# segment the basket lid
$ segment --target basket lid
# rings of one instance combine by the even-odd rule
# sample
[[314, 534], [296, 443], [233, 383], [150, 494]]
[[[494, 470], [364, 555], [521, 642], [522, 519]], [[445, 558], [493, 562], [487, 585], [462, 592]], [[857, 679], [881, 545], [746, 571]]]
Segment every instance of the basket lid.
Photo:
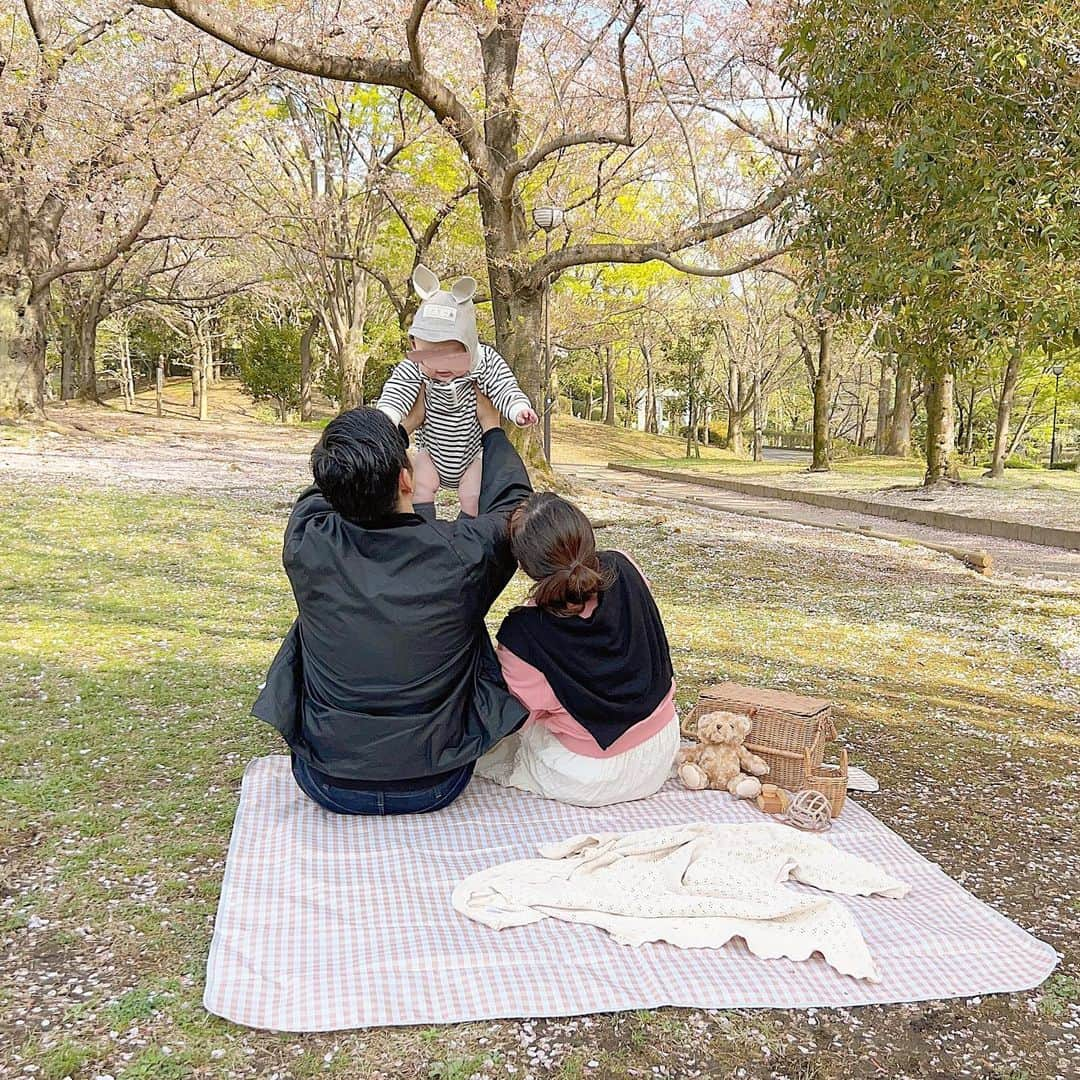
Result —
[[809, 718], [830, 709], [832, 704], [828, 700], [799, 695], [780, 690], [752, 687], [732, 682], [727, 682], [706, 687], [701, 694], [702, 699], [714, 699], [746, 708], [763, 707], [780, 711], [796, 716]]

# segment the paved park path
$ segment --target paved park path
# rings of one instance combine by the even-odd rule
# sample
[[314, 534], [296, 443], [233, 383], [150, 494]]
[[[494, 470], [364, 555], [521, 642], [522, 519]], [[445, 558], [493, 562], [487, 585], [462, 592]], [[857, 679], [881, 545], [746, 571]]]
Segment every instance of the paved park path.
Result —
[[596, 465], [564, 464], [556, 468], [574, 484], [595, 488], [611, 494], [659, 505], [694, 506], [718, 512], [769, 519], [816, 528], [849, 530], [861, 528], [919, 543], [942, 545], [968, 551], [982, 551], [991, 556], [993, 563], [991, 573], [1044, 578], [1080, 583], [1080, 552], [1048, 547], [992, 537], [958, 533], [857, 513], [726, 491], [687, 481], [667, 479], [623, 472]]

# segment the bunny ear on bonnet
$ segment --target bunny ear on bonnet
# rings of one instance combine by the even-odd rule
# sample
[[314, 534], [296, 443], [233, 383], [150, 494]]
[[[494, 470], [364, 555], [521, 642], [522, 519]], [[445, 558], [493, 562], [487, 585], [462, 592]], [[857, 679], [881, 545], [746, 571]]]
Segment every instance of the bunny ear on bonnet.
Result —
[[472, 276], [463, 276], [456, 281], [452, 286], [450, 291], [452, 296], [459, 302], [463, 303], [472, 299], [476, 292], [477, 288], [477, 282]]
[[425, 301], [440, 291], [440, 282], [435, 273], [423, 264], [419, 264], [415, 269], [412, 275], [412, 283], [419, 297]]

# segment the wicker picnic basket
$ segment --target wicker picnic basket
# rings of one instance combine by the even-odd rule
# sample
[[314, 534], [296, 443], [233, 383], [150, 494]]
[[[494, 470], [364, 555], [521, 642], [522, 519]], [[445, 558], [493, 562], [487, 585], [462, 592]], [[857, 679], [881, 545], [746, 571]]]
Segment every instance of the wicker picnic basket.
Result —
[[815, 790], [823, 794], [829, 801], [832, 818], [837, 818], [842, 811], [846, 799], [848, 776], [848, 761], [846, 749], [841, 749], [839, 765], [828, 765], [820, 764], [815, 767], [812, 763], [809, 751], [804, 752], [804, 772], [800, 788]]
[[764, 759], [771, 766], [767, 781], [790, 791], [802, 789], [807, 774], [806, 755], [810, 757], [810, 775], [817, 775], [824, 758], [825, 743], [837, 734], [831, 718], [831, 702], [777, 690], [756, 688], [728, 682], [707, 687], [685, 721], [686, 734], [693, 735], [696, 731], [696, 722], [699, 717], [714, 711], [744, 712], [752, 717], [752, 728], [746, 743], [748, 750]]

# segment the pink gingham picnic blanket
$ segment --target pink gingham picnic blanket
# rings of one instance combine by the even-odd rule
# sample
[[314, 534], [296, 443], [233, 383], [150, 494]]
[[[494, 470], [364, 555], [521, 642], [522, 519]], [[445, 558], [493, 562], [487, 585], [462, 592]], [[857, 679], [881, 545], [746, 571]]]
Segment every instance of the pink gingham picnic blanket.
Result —
[[655, 1007], [824, 1007], [911, 1001], [1030, 989], [1040, 984], [1057, 965], [1056, 951], [969, 894], [851, 799], [827, 836], [837, 846], [866, 858], [913, 887], [905, 899], [838, 898], [854, 912], [882, 977], [877, 984], [840, 975], [817, 956], [802, 962], [758, 959], [738, 939], [719, 949], [680, 949], [663, 943], [627, 948], [596, 927], [549, 921], [495, 932], [455, 912], [451, 892], [467, 875], [494, 864], [535, 856], [539, 846], [587, 832], [622, 832], [695, 821], [761, 822], [758, 810], [721, 792], [689, 792], [675, 781], [648, 800], [599, 809], [576, 808], [475, 779], [458, 802], [435, 814], [393, 818], [343, 817], [319, 809], [294, 786], [286, 756], [255, 759], [245, 771], [209, 959], [204, 1003], [209, 1012], [247, 1026], [293, 1032], [520, 1017], [560, 1016]]

